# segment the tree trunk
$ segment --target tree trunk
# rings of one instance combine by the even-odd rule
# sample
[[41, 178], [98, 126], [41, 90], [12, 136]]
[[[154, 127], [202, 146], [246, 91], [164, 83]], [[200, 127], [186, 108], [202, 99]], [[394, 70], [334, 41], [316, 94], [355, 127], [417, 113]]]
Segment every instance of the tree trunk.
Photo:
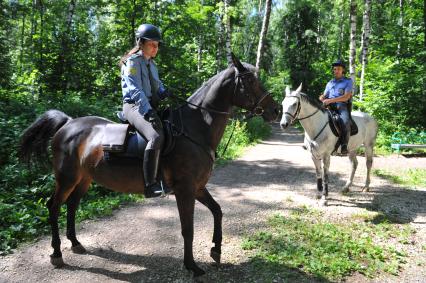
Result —
[[[426, 50], [426, 0], [424, 0], [424, 11], [423, 9], [424, 17], [424, 50]], [[426, 60], [425, 63], [426, 65]]]
[[198, 37], [198, 41], [197, 58], [197, 72], [200, 73], [202, 68], [202, 51], [203, 39], [201, 35], [199, 35]]
[[229, 9], [229, 4], [230, 0], [224, 0], [224, 9], [225, 29], [225, 43], [226, 55], [228, 64], [230, 64], [232, 63], [232, 59], [231, 52], [232, 52], [231, 45], [231, 26], [230, 19], [231, 17]]
[[356, 59], [356, 17], [357, 5], [356, 0], [351, 0], [350, 3], [350, 45], [349, 66], [349, 70], [350, 76], [353, 82], [353, 95], [355, 95], [356, 89], [356, 75], [355, 77], [356, 65], [355, 63]]
[[62, 49], [59, 56], [59, 78], [61, 82], [61, 89], [63, 94], [65, 94], [67, 89], [68, 78], [65, 77], [66, 70], [70, 68], [70, 63], [68, 59], [70, 51], [69, 49], [70, 45], [70, 36], [73, 19], [74, 14], [75, 10], [75, 4], [76, 6], [75, 0], [70, 0], [68, 7], [68, 11], [66, 21], [66, 26], [65, 30], [62, 35], [62, 39], [61, 44]]
[[217, 41], [216, 60], [216, 73], [219, 73], [222, 69], [223, 48], [224, 38], [224, 31], [223, 20], [224, 14], [222, 8], [219, 12], [219, 17], [217, 23], [217, 31], [218, 29], [217, 37]]
[[339, 36], [338, 55], [337, 53], [339, 59], [342, 58], [342, 53], [344, 37], [344, 29], [345, 9], [346, 8], [342, 7], [340, 19], [340, 25], [339, 23], [340, 29]]
[[19, 63], [18, 74], [22, 74], [23, 61], [24, 47], [25, 26], [26, 11], [24, 9], [22, 12], [22, 26], [21, 31], [20, 48]]
[[132, 2], [133, 12], [132, 10], [132, 15], [130, 20], [131, 36], [131, 41], [130, 46], [134, 46], [136, 41], [135, 36], [136, 25], [135, 21], [136, 15], [136, 0], [133, 0]]
[[270, 14], [271, 10], [271, 6], [272, 0], [266, 0], [265, 7], [264, 17], [263, 20], [262, 29], [260, 35], [258, 48], [257, 52], [256, 67], [259, 72], [260, 66], [260, 64], [264, 48], [264, 44], [268, 29], [269, 23]]
[[[43, 40], [44, 34], [44, 5], [42, 0], [39, 0], [40, 21], [40, 27], [39, 46], [39, 67], [41, 75], [44, 76], [45, 73], [44, 60], [43, 58], [44, 54]], [[39, 84], [39, 95], [41, 96], [43, 95], [42, 91], [43, 87]]]
[[361, 54], [362, 52], [361, 61], [362, 66], [360, 82], [359, 95], [359, 99], [362, 100], [363, 98], [363, 93], [365, 74], [365, 68], [367, 64], [368, 54], [369, 41], [370, 31], [370, 18], [371, 4], [371, 0], [365, 0], [365, 4], [363, 18], [363, 29], [361, 47]]
[[400, 56], [401, 58], [403, 47], [403, 36], [404, 18], [404, 0], [399, 0], [399, 11], [398, 28], [399, 32], [398, 33], [398, 38], [397, 53], [398, 63], [399, 61]]

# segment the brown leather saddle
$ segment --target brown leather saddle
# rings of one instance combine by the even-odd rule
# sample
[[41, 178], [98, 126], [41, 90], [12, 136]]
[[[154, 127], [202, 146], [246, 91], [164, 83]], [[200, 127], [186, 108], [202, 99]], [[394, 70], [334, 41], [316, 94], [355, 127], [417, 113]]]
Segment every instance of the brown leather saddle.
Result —
[[[102, 141], [102, 145], [105, 157], [108, 159], [112, 157], [134, 158], [143, 159], [143, 155], [147, 144], [147, 142], [143, 136], [137, 132], [135, 128], [131, 125], [128, 122], [124, 117], [120, 111], [117, 116], [122, 123], [110, 123], [105, 126], [104, 135]], [[167, 109], [159, 113], [159, 115], [162, 121], [165, 140], [162, 151], [162, 155], [164, 156], [170, 153], [173, 149], [175, 145], [175, 138], [178, 134], [174, 131], [173, 124], [173, 117], [170, 110]]]

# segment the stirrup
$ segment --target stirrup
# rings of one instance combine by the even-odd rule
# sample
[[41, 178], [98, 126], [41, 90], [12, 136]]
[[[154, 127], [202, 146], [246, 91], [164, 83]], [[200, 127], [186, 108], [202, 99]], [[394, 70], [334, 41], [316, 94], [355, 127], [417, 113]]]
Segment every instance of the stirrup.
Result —
[[348, 153], [348, 151], [347, 144], [342, 144], [341, 147], [341, 154], [343, 154], [347, 155]]
[[145, 198], [149, 198], [161, 196], [163, 194], [163, 190], [161, 185], [158, 183], [152, 183], [154, 184], [146, 185], [145, 188], [144, 192]]

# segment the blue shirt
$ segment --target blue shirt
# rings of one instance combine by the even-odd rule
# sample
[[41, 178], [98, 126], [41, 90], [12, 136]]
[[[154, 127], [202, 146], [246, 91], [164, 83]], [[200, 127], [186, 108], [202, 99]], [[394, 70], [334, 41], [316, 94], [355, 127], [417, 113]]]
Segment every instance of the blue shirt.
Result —
[[[165, 88], [159, 78], [157, 67], [152, 59], [147, 60], [141, 51], [130, 56], [123, 64], [121, 68], [121, 83], [122, 87], [123, 101], [129, 103], [134, 103], [139, 104], [139, 111], [143, 114], [147, 113], [152, 107], [149, 102], [152, 95], [156, 93], [160, 98], [164, 98], [163, 93], [165, 92]], [[150, 68], [151, 76], [149, 74], [148, 68]]]
[[353, 88], [353, 84], [351, 79], [350, 78], [342, 77], [342, 78], [338, 80], [334, 79], [328, 82], [325, 89], [324, 94], [325, 98], [335, 98], [343, 96], [346, 93], [352, 93]]

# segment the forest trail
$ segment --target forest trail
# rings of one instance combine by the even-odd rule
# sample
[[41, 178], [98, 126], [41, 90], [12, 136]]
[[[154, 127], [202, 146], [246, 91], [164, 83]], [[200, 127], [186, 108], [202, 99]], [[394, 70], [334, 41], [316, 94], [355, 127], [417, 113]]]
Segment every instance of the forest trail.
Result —
[[[426, 244], [426, 188], [413, 190], [396, 185], [372, 175], [371, 192], [361, 193], [366, 171], [364, 157], [359, 157], [358, 170], [350, 194], [343, 196], [338, 192], [343, 186], [349, 173], [349, 160], [345, 157], [333, 156], [331, 161], [329, 206], [319, 207], [315, 195], [316, 182], [313, 163], [308, 152], [302, 149], [303, 133], [293, 128], [283, 133], [275, 123], [270, 138], [248, 149], [242, 157], [214, 170], [207, 188], [223, 209], [223, 236], [222, 263], [218, 268], [209, 256], [213, 227], [213, 219], [209, 211], [197, 202], [195, 212], [194, 258], [207, 271], [210, 282], [261, 282], [250, 262], [250, 252], [241, 249], [241, 238], [266, 226], [267, 217], [277, 212], [284, 213], [301, 206], [306, 205], [321, 210], [326, 216], [336, 219], [368, 210], [397, 214], [398, 219], [416, 229], [415, 241], [409, 248], [408, 262], [399, 276], [385, 275], [379, 278], [371, 279], [358, 274], [347, 279], [352, 282], [420, 282], [426, 278], [426, 256], [422, 246]], [[50, 236], [43, 236], [37, 242], [20, 247], [14, 254], [0, 257], [0, 282], [186, 282], [192, 279], [183, 266], [183, 240], [181, 236], [178, 214], [174, 196], [165, 198], [151, 199], [142, 203], [129, 205], [115, 212], [113, 216], [84, 222], [77, 226], [77, 236], [89, 253], [85, 255], [72, 254], [69, 243], [62, 230], [61, 236], [65, 266], [59, 270], [49, 263], [50, 245]], [[375, 157], [373, 168], [396, 170], [403, 168], [426, 168], [426, 158]], [[312, 276], [298, 272], [299, 276], [307, 282], [316, 281]], [[423, 261], [421, 266], [413, 263]]]

